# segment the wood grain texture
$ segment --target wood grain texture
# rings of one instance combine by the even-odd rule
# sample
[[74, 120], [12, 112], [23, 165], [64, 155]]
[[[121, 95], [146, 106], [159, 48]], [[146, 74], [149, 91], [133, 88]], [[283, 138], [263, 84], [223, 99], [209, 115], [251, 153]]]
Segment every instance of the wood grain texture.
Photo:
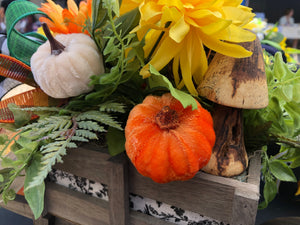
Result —
[[261, 165], [261, 154], [259, 152], [255, 152], [254, 155], [250, 156], [249, 159], [250, 160], [248, 172], [248, 178], [247, 182], [251, 184], [253, 184], [259, 187], [260, 183]]
[[133, 211], [130, 211], [130, 221], [129, 225], [174, 225], [174, 223], [172, 223], [159, 219], [156, 218], [145, 214]]
[[268, 104], [268, 90], [265, 72], [262, 48], [258, 37], [255, 41], [239, 44], [248, 50], [253, 52], [252, 56], [244, 58], [236, 58], [227, 56], [217, 53], [216, 54], [209, 65], [208, 69], [204, 76], [203, 80], [197, 88], [199, 95], [204, 97], [219, 104], [237, 108], [257, 109], [266, 107]]
[[15, 200], [14, 201], [10, 201], [6, 204], [5, 204], [2, 202], [0, 202], [0, 207], [2, 207], [15, 213], [31, 219], [35, 218], [34, 217], [32, 212], [24, 197], [22, 196], [17, 195]]
[[137, 173], [135, 168], [131, 165], [129, 176], [129, 187], [130, 193], [132, 193], [160, 201], [170, 205], [176, 206], [186, 210], [198, 213], [221, 221], [228, 222], [231, 220], [231, 216], [235, 187], [227, 185], [226, 183], [209, 182], [201, 178], [202, 173], [190, 180], [182, 182], [180, 181], [176, 181], [165, 184], [154, 183], [150, 178], [144, 177], [138, 173]]
[[56, 163], [55, 168], [72, 174], [77, 176], [86, 178], [93, 181], [102, 183], [107, 184], [108, 182], [108, 178], [107, 174], [106, 169], [109, 163], [107, 160], [112, 157], [107, 153], [107, 149], [102, 149], [100, 148], [96, 151], [91, 148], [84, 145], [76, 149], [67, 149], [67, 155], [63, 157], [63, 163]]
[[238, 175], [245, 171], [248, 166], [248, 159], [246, 149], [244, 143], [244, 138], [243, 121], [242, 110], [217, 104], [215, 104], [214, 109], [212, 113], [214, 124], [214, 128], [216, 136], [215, 144], [212, 150], [212, 154], [210, 160], [206, 166], [202, 170], [208, 173], [215, 175], [230, 177]]
[[[123, 154], [116, 157], [111, 157], [107, 154], [100, 153], [82, 147], [82, 150], [76, 149], [70, 152], [70, 158], [72, 159], [68, 164], [67, 170], [72, 173], [74, 166], [76, 172], [96, 178], [106, 177], [109, 194], [109, 202], [104, 201], [94, 197], [86, 195], [52, 183], [46, 183], [45, 206], [43, 216], [55, 216], [55, 223], [50, 225], [123, 225], [167, 225], [172, 224], [154, 217], [131, 211], [129, 211], [129, 192], [146, 197], [209, 217], [233, 225], [240, 223], [244, 225], [254, 225], [255, 218], [259, 196], [259, 185], [257, 179], [259, 180], [260, 156], [251, 157], [249, 168], [249, 183], [239, 181], [234, 179], [211, 175], [200, 171], [193, 179], [182, 182], [173, 182], [166, 184], [159, 184], [139, 174], [131, 163], [127, 164], [127, 159]], [[34, 218], [31, 211], [23, 196], [18, 196], [17, 199], [4, 207], [12, 211], [29, 218]], [[95, 165], [96, 169], [91, 168], [87, 165], [82, 168], [84, 162], [91, 165]], [[93, 157], [85, 158], [91, 152]], [[44, 225], [45, 220], [35, 221], [40, 222]], [[73, 164], [75, 162], [82, 166], [80, 167]]]
[[108, 203], [104, 201], [85, 194], [74, 191], [56, 184], [51, 183], [47, 183], [46, 185], [45, 202], [48, 213], [52, 215], [57, 216], [76, 223], [83, 225], [104, 225], [109, 224], [109, 210]]
[[109, 179], [108, 186], [109, 205], [110, 225], [127, 225], [129, 220], [129, 203], [128, 180], [128, 162], [126, 158], [125, 154], [119, 154], [118, 156], [112, 157], [109, 161], [110, 165], [107, 171]]
[[230, 224], [233, 225], [254, 225], [255, 223], [256, 215], [257, 213], [258, 201], [253, 201], [253, 199], [250, 199], [242, 196], [236, 195], [235, 195], [232, 213], [232, 220]]

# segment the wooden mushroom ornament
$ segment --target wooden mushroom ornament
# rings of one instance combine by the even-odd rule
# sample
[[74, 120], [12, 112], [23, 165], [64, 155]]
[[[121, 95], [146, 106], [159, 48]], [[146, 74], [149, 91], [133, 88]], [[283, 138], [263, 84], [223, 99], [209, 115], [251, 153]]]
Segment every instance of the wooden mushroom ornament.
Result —
[[212, 60], [202, 82], [197, 89], [200, 95], [216, 103], [217, 103], [212, 114], [214, 122], [214, 127], [216, 134], [216, 142], [212, 151], [212, 155], [210, 161], [202, 170], [208, 173], [221, 176], [229, 177], [241, 174], [248, 167], [248, 158], [244, 143], [243, 120], [242, 109], [257, 109], [266, 107], [268, 104], [268, 90], [264, 67], [264, 63], [262, 50], [260, 42], [257, 37], [255, 41], [240, 44], [245, 48], [253, 52], [252, 57], [238, 59], [222, 55], [217, 53]]

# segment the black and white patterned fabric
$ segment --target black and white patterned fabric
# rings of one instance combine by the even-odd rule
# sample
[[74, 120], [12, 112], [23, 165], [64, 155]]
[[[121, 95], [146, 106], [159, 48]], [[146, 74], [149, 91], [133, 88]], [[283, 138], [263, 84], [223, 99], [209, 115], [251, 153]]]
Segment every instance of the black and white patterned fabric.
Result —
[[[130, 208], [135, 211], [143, 213], [175, 224], [182, 225], [228, 225], [220, 221], [217, 221], [211, 218], [173, 206], [151, 199], [136, 195], [130, 193]], [[58, 170], [53, 170], [49, 174], [47, 179], [51, 182], [58, 184], [76, 191], [108, 201], [108, 189], [107, 185], [91, 181], [85, 178], [80, 177]]]

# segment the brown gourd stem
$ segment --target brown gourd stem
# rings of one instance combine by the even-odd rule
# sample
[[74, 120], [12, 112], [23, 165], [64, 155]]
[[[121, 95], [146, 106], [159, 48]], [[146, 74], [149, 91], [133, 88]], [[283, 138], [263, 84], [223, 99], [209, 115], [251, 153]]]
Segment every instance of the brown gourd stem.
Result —
[[179, 126], [178, 113], [174, 110], [169, 107], [169, 106], [164, 106], [158, 114], [156, 115], [155, 120], [156, 124], [162, 129], [174, 129], [178, 127]]
[[48, 39], [50, 43], [51, 49], [51, 54], [54, 55], [58, 55], [62, 53], [64, 51], [65, 47], [65, 46], [55, 39], [51, 33], [49, 28], [47, 24], [45, 23], [43, 23], [42, 26], [43, 29], [45, 34]]

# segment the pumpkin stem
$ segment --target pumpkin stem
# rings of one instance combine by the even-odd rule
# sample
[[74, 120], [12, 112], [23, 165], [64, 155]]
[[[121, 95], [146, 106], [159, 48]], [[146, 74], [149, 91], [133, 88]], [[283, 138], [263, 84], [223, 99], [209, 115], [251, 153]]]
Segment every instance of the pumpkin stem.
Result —
[[47, 24], [45, 23], [43, 23], [42, 26], [43, 29], [45, 34], [48, 39], [50, 43], [51, 49], [51, 54], [54, 55], [58, 55], [62, 53], [64, 51], [65, 47], [65, 46], [55, 39], [51, 33], [49, 28]]
[[178, 127], [179, 125], [178, 115], [176, 111], [169, 108], [171, 107], [167, 106], [164, 106], [158, 114], [156, 115], [155, 120], [156, 124], [162, 129], [174, 129]]

